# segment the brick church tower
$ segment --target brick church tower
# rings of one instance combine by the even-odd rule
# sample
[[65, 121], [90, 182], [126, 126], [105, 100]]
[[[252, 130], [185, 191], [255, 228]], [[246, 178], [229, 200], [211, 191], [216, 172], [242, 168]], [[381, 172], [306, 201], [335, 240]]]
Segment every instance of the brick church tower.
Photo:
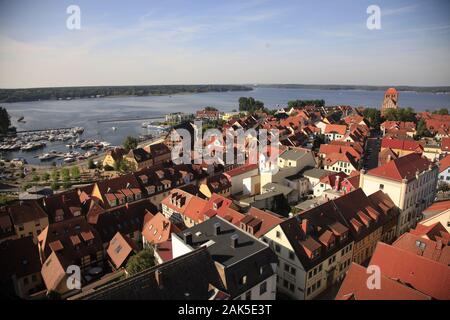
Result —
[[383, 104], [382, 103], [381, 113], [384, 114], [385, 110], [393, 108], [396, 109], [398, 108], [398, 93], [396, 89], [394, 88], [389, 88], [385, 93]]

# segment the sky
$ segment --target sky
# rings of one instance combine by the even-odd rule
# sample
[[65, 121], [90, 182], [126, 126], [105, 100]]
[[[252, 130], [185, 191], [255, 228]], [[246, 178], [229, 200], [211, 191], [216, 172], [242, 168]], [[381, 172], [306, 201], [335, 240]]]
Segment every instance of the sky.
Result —
[[[162, 1], [142, 0], [70, 0], [0, 0], [0, 88], [14, 88], [62, 86], [111, 85], [199, 84], [246, 84], [269, 83], [387, 85], [450, 86], [450, 1], [444, 0], [274, 0], [213, 0], [166, 0]], [[381, 9], [381, 30], [368, 30], [366, 23], [369, 15], [366, 8], [375, 4]], [[80, 29], [70, 30], [65, 23], [71, 15], [66, 12], [68, 5], [77, 5], [80, 9]]]

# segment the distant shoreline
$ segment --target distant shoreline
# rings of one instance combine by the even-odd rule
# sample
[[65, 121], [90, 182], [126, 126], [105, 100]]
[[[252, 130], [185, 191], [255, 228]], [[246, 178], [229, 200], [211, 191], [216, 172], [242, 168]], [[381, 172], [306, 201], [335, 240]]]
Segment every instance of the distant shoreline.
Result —
[[[293, 89], [343, 91], [351, 91], [355, 90], [368, 91], [386, 91], [390, 86], [347, 85], [322, 85], [300, 84], [260, 84], [246, 85], [162, 85], [140, 86], [91, 86], [69, 87], [30, 88], [10, 89], [0, 89], [0, 103], [28, 102], [39, 101], [66, 101], [82, 99], [93, 99], [123, 97], [164, 96], [188, 94], [198, 93], [243, 91], [251, 92], [258, 88]], [[433, 94], [450, 94], [450, 86], [418, 87], [420, 86], [393, 86], [400, 92], [432, 93]]]
[[0, 89], [0, 103], [43, 101], [64, 101], [88, 98], [120, 97], [129, 96], [137, 97], [144, 96], [163, 96], [179, 94], [239, 91], [252, 91], [254, 87], [242, 85], [155, 85], [151, 86], [104, 86], [60, 87], [36, 88], [4, 89]]
[[416, 86], [380, 86], [358, 85], [318, 85], [296, 84], [257, 84], [252, 87], [288, 89], [306, 89], [329, 90], [352, 90], [375, 91], [386, 91], [388, 88], [393, 87], [398, 91], [409, 92], [432, 93], [439, 94], [450, 94], [450, 86], [432, 86], [428, 87]]

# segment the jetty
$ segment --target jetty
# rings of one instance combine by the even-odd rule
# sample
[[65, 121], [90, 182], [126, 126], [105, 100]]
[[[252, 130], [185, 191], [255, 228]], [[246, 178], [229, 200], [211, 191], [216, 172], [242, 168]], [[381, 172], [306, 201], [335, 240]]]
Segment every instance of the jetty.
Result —
[[163, 119], [166, 117], [163, 115], [160, 116], [144, 117], [124, 118], [108, 119], [101, 120], [97, 120], [97, 123], [105, 123], [120, 122], [133, 121], [148, 120], [152, 120]]

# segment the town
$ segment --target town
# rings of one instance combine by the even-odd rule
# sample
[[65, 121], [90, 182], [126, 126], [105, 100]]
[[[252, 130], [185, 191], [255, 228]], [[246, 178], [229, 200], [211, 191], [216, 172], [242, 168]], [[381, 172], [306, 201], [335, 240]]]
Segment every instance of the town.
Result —
[[[380, 108], [367, 108], [347, 105], [327, 106], [323, 100], [293, 100], [283, 107], [268, 110], [262, 102], [249, 97], [241, 97], [235, 110], [224, 112], [209, 106], [192, 114], [178, 112], [166, 115], [167, 130], [159, 139], [143, 144], [130, 138], [124, 146], [111, 147], [94, 162], [45, 171], [46, 179], [31, 179], [40, 169], [31, 169], [19, 178], [20, 191], [5, 182], [0, 183], [3, 205], [0, 209], [0, 292], [4, 297], [34, 300], [110, 300], [123, 299], [158, 300], [450, 300], [450, 116], [447, 109], [419, 112], [401, 106], [401, 92], [390, 87], [380, 99]], [[175, 146], [183, 141], [180, 129], [190, 134], [192, 143], [196, 134], [212, 128], [219, 130], [221, 136], [209, 136], [200, 142], [204, 150], [228, 152], [224, 142], [233, 147], [233, 161], [206, 162], [193, 148], [180, 155], [190, 163], [177, 163], [174, 158]], [[242, 141], [230, 140], [226, 132], [276, 130], [279, 137], [268, 135], [268, 149], [277, 151], [276, 172], [267, 171], [261, 153], [257, 161], [250, 161], [249, 146], [255, 138], [247, 135]], [[18, 169], [24, 171], [26, 165], [1, 161], [1, 174]], [[378, 273], [374, 289], [367, 284], [374, 266]], [[198, 128], [195, 120], [202, 120], [203, 126]]]

